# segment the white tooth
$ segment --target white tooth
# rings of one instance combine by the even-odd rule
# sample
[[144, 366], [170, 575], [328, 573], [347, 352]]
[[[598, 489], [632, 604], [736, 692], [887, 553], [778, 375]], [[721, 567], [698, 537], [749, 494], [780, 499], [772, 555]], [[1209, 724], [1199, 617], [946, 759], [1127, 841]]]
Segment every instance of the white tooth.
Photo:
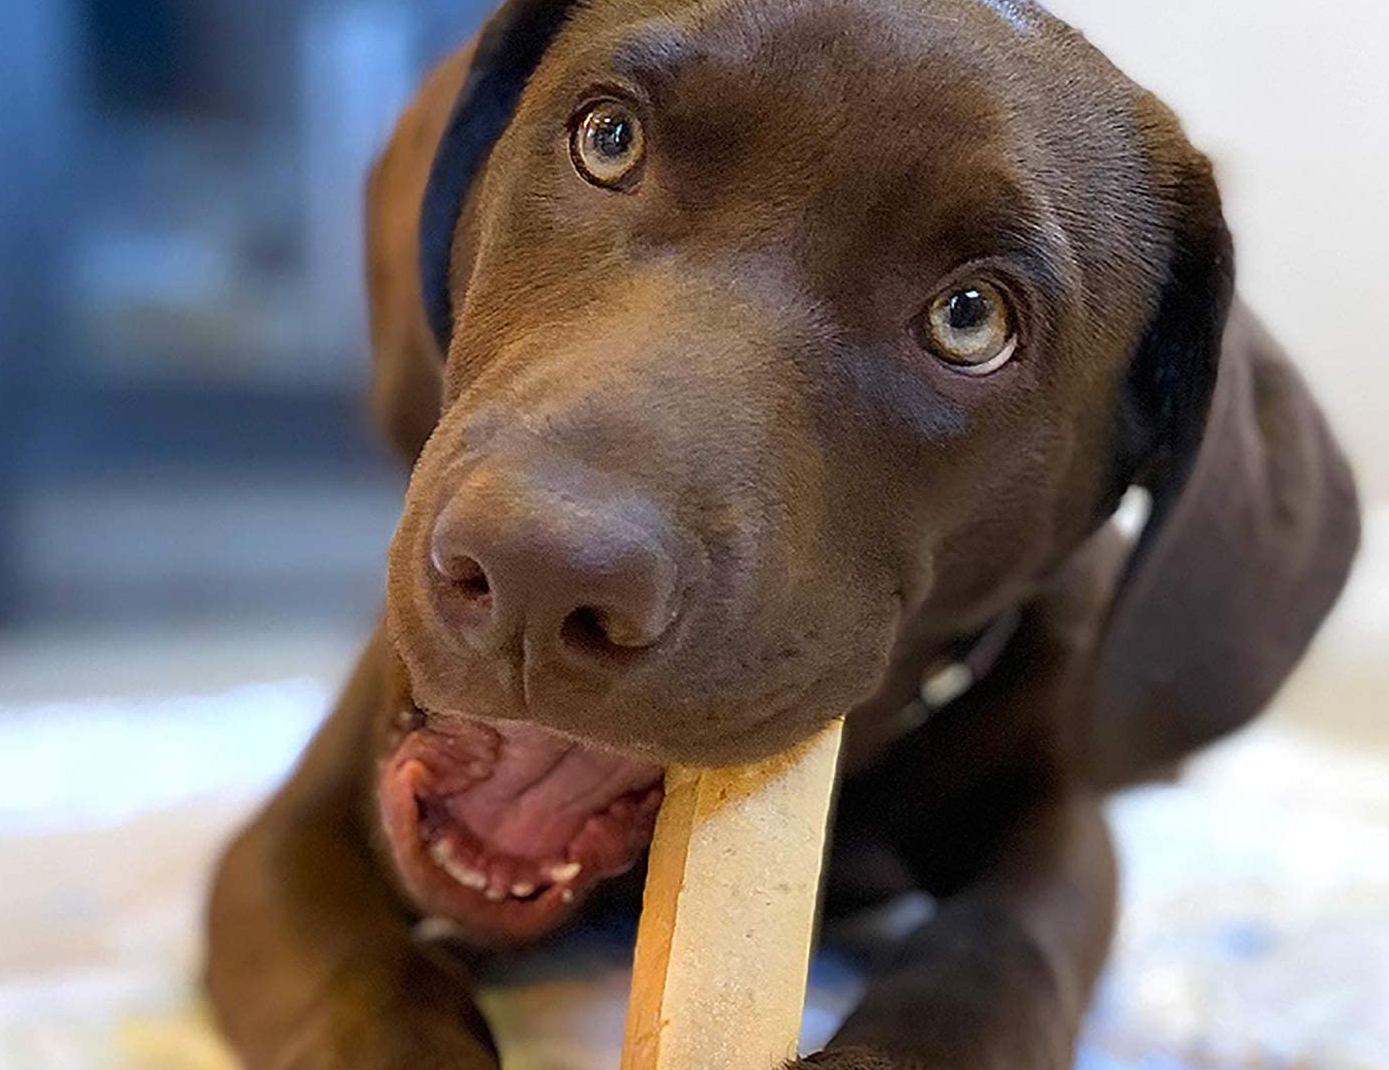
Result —
[[576, 861], [572, 861], [567, 863], [554, 865], [550, 868], [547, 874], [551, 880], [557, 883], [567, 883], [577, 877], [582, 872], [582, 864]]
[[485, 889], [488, 882], [486, 876], [454, 858], [452, 850], [445, 844], [443, 849], [437, 852], [431, 847], [431, 852], [441, 867], [460, 885], [475, 890]]
[[451, 843], [447, 840], [435, 840], [429, 846], [429, 852], [432, 857], [442, 865], [445, 864], [453, 858], [453, 849]]
[[561, 894], [562, 903], [572, 903], [574, 899], [574, 892], [572, 888], [564, 888]]
[[455, 878], [467, 888], [482, 891], [487, 885], [486, 875], [481, 872], [461, 865], [455, 872]]
[[513, 884], [510, 890], [511, 895], [518, 898], [525, 898], [533, 894], [535, 890], [535, 885], [525, 882], [518, 882]]
[[489, 902], [499, 902], [504, 901], [507, 897], [506, 891], [502, 888], [498, 886], [486, 888], [485, 897]]

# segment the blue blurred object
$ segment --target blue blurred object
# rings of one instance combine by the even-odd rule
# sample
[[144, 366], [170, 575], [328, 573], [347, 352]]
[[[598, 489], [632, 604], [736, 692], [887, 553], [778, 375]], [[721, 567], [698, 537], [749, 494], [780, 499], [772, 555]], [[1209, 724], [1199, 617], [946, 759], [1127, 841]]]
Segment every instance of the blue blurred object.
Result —
[[[363, 412], [367, 359], [361, 248], [361, 190], [365, 169], [426, 65], [470, 34], [489, 6], [481, 0], [9, 0], [0, 7], [0, 55], [11, 91], [0, 124], [5, 193], [0, 205], [0, 627], [148, 617], [214, 616], [297, 595], [301, 606], [365, 613], [379, 593], [379, 555], [399, 493], [399, 475], [377, 446]], [[345, 495], [355, 503], [338, 521], [371, 517], [323, 555], [319, 540]], [[143, 564], [162, 556], [176, 563], [164, 572]], [[239, 563], [229, 582], [223, 562], [228, 555]]]

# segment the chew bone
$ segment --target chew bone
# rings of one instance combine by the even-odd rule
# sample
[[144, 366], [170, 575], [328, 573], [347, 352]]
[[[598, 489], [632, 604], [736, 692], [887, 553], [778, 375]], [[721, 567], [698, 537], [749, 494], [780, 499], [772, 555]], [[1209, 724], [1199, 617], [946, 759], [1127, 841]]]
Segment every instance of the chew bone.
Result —
[[776, 1070], [796, 1055], [821, 869], [842, 726], [839, 720], [783, 755], [749, 765], [707, 770], [674, 767], [667, 773], [666, 796], [655, 828], [637, 943], [621, 1070]]

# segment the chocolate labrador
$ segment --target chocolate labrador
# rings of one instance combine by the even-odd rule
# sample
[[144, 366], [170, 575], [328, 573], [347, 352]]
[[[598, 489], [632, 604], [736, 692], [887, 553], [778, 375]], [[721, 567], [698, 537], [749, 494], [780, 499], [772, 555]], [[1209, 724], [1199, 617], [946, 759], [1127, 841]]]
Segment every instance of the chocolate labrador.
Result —
[[[1358, 539], [1352, 478], [1304, 384], [1233, 292], [1233, 255], [1211, 169], [1164, 106], [1121, 74], [1078, 34], [1026, 0], [508, 0], [479, 36], [432, 73], [369, 179], [368, 227], [377, 411], [414, 473], [389, 558], [387, 615], [341, 700], [287, 785], [224, 855], [211, 904], [207, 980], [223, 1029], [250, 1068], [496, 1068], [497, 1055], [468, 987], [477, 962], [608, 909], [633, 909], [667, 762], [720, 763], [768, 755], [849, 714], [825, 909], [844, 913], [914, 888], [938, 901], [827, 1048], [796, 1065], [829, 1070], [1064, 1068], [1114, 924], [1115, 879], [1100, 799], [1249, 720], [1276, 693], [1341, 589]], [[1132, 487], [1151, 504], [1141, 537], [1126, 537], [1114, 515]], [[452, 940], [420, 938], [423, 919], [448, 919]]]

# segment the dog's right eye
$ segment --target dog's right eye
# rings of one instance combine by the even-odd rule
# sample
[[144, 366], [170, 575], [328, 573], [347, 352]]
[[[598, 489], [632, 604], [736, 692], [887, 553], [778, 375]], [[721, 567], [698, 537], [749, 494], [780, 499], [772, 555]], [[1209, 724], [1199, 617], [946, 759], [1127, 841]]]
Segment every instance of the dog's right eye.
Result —
[[571, 134], [570, 149], [575, 169], [588, 181], [604, 188], [617, 188], [630, 181], [643, 162], [645, 151], [645, 137], [641, 122], [631, 107], [620, 101], [608, 99], [592, 103], [580, 114]]
[[937, 297], [914, 328], [918, 342], [955, 370], [974, 376], [985, 376], [999, 369], [1011, 359], [1018, 347], [1018, 336], [1013, 314], [1007, 299], [999, 288], [982, 279], [954, 287]]

